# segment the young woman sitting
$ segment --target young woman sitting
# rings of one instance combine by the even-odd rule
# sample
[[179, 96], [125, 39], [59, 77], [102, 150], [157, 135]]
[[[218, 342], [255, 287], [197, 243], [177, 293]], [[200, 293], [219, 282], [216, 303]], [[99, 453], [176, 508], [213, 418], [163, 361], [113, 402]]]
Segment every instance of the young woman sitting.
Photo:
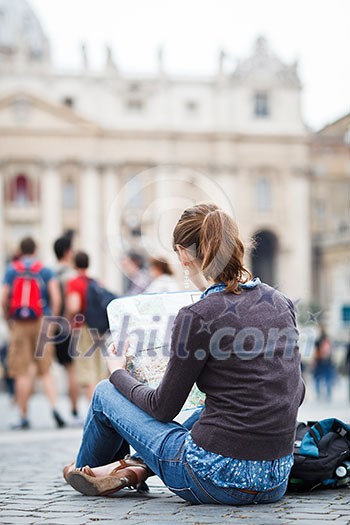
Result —
[[[108, 495], [128, 486], [136, 486], [152, 474], [158, 475], [168, 488], [183, 499], [196, 504], [202, 503], [231, 505], [275, 502], [284, 495], [293, 459], [292, 453], [297, 412], [304, 396], [304, 385], [301, 378], [297, 328], [293, 303], [281, 293], [251, 276], [243, 265], [244, 249], [235, 221], [221, 209], [211, 204], [198, 204], [184, 211], [174, 229], [173, 246], [189, 278], [202, 292], [201, 300], [180, 310], [173, 326], [170, 361], [160, 384], [155, 390], [139, 383], [126, 372], [124, 356], [111, 355], [108, 361], [111, 377], [97, 385], [86, 420], [81, 447], [75, 464], [65, 468], [65, 477], [72, 487], [86, 495]], [[185, 424], [174, 422], [195, 382], [205, 395], [205, 407], [195, 412]], [[136, 457], [122, 460], [120, 452], [127, 443], [135, 449]]]

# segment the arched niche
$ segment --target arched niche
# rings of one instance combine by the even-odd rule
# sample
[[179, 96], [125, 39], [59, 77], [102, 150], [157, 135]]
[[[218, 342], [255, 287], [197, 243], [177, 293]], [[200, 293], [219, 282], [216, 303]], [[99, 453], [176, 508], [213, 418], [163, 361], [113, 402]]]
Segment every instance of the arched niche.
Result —
[[35, 185], [32, 180], [27, 174], [23, 173], [18, 173], [10, 179], [7, 189], [7, 201], [13, 205], [20, 206], [25, 206], [32, 203], [36, 201], [36, 189]]
[[279, 245], [277, 237], [274, 233], [268, 230], [262, 230], [255, 233], [253, 236], [255, 246], [254, 247], [251, 254], [251, 267], [254, 276], [258, 276], [264, 282], [272, 286], [277, 286], [277, 264], [279, 248]]

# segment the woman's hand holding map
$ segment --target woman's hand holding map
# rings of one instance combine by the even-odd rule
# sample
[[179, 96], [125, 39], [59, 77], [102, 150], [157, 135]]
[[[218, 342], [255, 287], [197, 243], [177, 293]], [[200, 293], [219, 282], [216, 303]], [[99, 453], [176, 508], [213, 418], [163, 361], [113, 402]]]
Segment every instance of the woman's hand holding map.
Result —
[[116, 349], [115, 348], [114, 343], [110, 344], [107, 350], [108, 354], [108, 357], [106, 357], [106, 363], [110, 372], [111, 373], [112, 373], [117, 370], [122, 369], [126, 369], [126, 354], [129, 346], [129, 342], [127, 341], [124, 348], [122, 355], [117, 355]]

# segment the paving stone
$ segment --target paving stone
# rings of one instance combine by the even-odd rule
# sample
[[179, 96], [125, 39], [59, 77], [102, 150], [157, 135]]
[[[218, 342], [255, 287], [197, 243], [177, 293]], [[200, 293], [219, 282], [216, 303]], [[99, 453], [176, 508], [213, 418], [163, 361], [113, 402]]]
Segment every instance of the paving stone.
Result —
[[[318, 525], [327, 524], [350, 525], [350, 489], [327, 491], [310, 494], [289, 494], [281, 501], [272, 505], [254, 505], [247, 507], [237, 507], [213, 505], [203, 506], [195, 506], [183, 501], [167, 489], [158, 478], [154, 477], [149, 480], [151, 491], [147, 496], [138, 495], [133, 491], [126, 490], [111, 498], [87, 498], [73, 491], [62, 479], [61, 469], [74, 457], [80, 441], [81, 429], [66, 429], [62, 430], [32, 431], [25, 433], [0, 435], [0, 446], [2, 456], [0, 490], [0, 525], [95, 525], [108, 525], [117, 523], [128, 525], [174, 525], [180, 523], [184, 525], [216, 525], [230, 523], [237, 525]], [[0, 393], [0, 409], [1, 415], [1, 397]]]
[[77, 517], [72, 515], [67, 519], [62, 516], [55, 519], [48, 518], [46, 522], [47, 524], [54, 525], [67, 525], [68, 522], [69, 524], [70, 525], [87, 525], [88, 522], [85, 517]]
[[340, 517], [340, 515], [327, 512], [325, 512], [321, 514], [313, 512], [309, 513], [293, 512], [291, 516], [294, 519], [305, 520], [313, 519], [317, 518], [317, 520], [322, 521], [333, 521]]
[[35, 522], [33, 517], [33, 522], [30, 517], [22, 517], [24, 516], [18, 517], [6, 517], [8, 516], [2, 517], [0, 514], [1, 524], [2, 525], [9, 525], [16, 524], [21, 525], [22, 523], [25, 525], [30, 525]]
[[[97, 525], [111, 525], [111, 523], [115, 523], [115, 522], [112, 517], [110, 520], [105, 519], [101, 519], [101, 520], [96, 518], [96, 521]], [[92, 524], [95, 522], [88, 522]], [[131, 524], [129, 525], [134, 525], [132, 524]], [[140, 521], [139, 523], [141, 523]]]

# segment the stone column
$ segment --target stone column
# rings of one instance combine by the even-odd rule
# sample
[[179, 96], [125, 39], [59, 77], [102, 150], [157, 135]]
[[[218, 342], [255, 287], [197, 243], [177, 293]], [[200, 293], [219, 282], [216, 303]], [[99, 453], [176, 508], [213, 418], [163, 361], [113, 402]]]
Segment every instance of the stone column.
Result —
[[[241, 239], [246, 243], [250, 240], [252, 222], [251, 217], [247, 217], [247, 211], [242, 198], [242, 193], [241, 188], [244, 187], [244, 175], [240, 174], [237, 168], [233, 166], [225, 168], [223, 165], [223, 169], [218, 174], [215, 179], [219, 186], [220, 192], [219, 200], [215, 200], [213, 195], [212, 200], [220, 206], [230, 215], [234, 218], [237, 223]], [[251, 269], [251, 253], [249, 248], [247, 248], [245, 254], [245, 264], [248, 269]]]
[[102, 206], [101, 199], [101, 174], [99, 174], [95, 166], [89, 164], [85, 166], [80, 178], [80, 248], [88, 253], [90, 260], [90, 264], [89, 273], [94, 277], [103, 279], [101, 261], [101, 255], [103, 251], [103, 239], [101, 215]]
[[220, 197], [221, 201], [216, 203], [220, 206], [237, 220], [236, 214], [237, 214], [236, 206], [237, 198], [237, 184], [236, 175], [233, 169], [229, 170], [224, 168], [222, 171], [220, 171], [215, 179], [219, 186], [221, 193]]
[[155, 182], [155, 195], [154, 222], [151, 242], [149, 246], [148, 245], [149, 256], [168, 253], [170, 249], [171, 235], [171, 228], [173, 225], [173, 220], [172, 216], [174, 212], [173, 207], [177, 205], [176, 200], [178, 196], [174, 187], [174, 173], [171, 167], [163, 166], [156, 170], [154, 182]]
[[194, 180], [195, 174], [193, 170], [175, 166], [165, 166], [167, 165], [150, 170], [149, 174], [152, 178], [154, 185], [153, 198], [155, 203], [149, 209], [153, 211], [152, 218], [153, 223], [150, 229], [151, 234], [147, 242], [147, 256], [152, 257], [163, 256], [171, 264], [180, 289], [183, 289], [183, 270], [178, 258], [174, 252], [172, 246], [172, 233], [176, 222], [185, 208], [193, 205], [194, 201], [192, 193], [192, 189], [188, 184], [189, 180]]
[[[291, 193], [289, 200], [290, 205], [294, 208], [289, 215], [292, 219], [290, 223], [290, 230], [291, 262], [289, 269], [290, 274], [289, 285], [292, 288], [286, 292], [293, 296], [308, 301], [311, 296], [311, 245], [309, 215], [309, 182], [307, 174], [302, 172], [302, 170], [298, 170], [293, 176], [290, 187]], [[282, 271], [288, 271], [284, 267]]]
[[54, 265], [56, 261], [53, 251], [53, 241], [62, 234], [62, 196], [59, 172], [57, 170], [56, 166], [49, 164], [45, 168], [41, 176], [41, 207], [42, 211], [41, 226], [41, 230], [42, 234], [39, 240], [39, 250], [42, 261], [46, 264]]
[[121, 180], [114, 166], [107, 166], [103, 172], [102, 177], [102, 195], [104, 246], [103, 255], [104, 259], [103, 264], [104, 273], [103, 278], [105, 285], [112, 290], [120, 294], [123, 289], [122, 280], [121, 261], [122, 251], [121, 234], [120, 230], [121, 224], [119, 213], [121, 206], [120, 198]]

